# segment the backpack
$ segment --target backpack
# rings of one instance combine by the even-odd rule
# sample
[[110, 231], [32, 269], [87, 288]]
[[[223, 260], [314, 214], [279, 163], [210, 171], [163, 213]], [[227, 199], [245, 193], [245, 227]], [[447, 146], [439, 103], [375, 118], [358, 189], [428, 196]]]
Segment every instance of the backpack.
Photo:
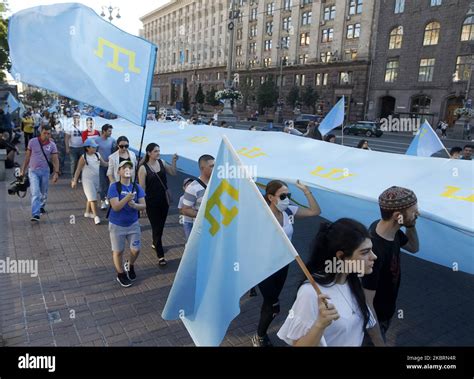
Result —
[[[88, 165], [87, 157], [87, 153], [85, 152], [84, 151], [83, 157], [85, 161], [85, 164]], [[93, 153], [95, 154], [98, 161], [100, 161], [100, 159], [98, 153], [96, 152], [97, 153]]]

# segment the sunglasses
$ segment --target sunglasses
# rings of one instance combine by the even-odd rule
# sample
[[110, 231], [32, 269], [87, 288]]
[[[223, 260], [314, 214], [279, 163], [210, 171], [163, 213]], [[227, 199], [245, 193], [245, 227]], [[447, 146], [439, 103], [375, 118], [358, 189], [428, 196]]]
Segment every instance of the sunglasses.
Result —
[[286, 199], [287, 198], [291, 198], [291, 193], [284, 193], [279, 196], [280, 200], [282, 200], [282, 201]]
[[119, 148], [128, 148], [129, 147], [128, 143], [127, 145], [119, 145]]

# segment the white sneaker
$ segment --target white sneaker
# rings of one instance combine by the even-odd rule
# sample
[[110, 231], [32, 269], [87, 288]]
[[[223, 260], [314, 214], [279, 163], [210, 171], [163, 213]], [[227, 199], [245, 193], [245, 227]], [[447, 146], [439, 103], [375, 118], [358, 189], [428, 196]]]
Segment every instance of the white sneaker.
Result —
[[94, 215], [91, 213], [85, 212], [84, 215], [85, 218], [94, 218]]
[[100, 224], [101, 220], [100, 217], [96, 216], [94, 217], [94, 221], [96, 225]]
[[107, 209], [107, 205], [105, 201], [102, 200], [101, 203], [100, 209], [103, 210]]

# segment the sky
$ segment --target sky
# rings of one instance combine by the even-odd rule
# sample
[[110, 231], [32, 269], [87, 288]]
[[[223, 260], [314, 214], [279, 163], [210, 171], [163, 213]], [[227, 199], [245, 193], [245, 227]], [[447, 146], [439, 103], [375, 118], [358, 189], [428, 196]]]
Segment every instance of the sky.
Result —
[[[120, 8], [120, 19], [114, 19], [112, 23], [122, 29], [131, 34], [138, 35], [140, 27], [142, 29], [142, 24], [139, 19], [140, 17], [165, 4], [168, 3], [168, 0], [84, 0], [80, 1], [68, 0], [8, 0], [9, 13], [14, 13], [23, 9], [41, 5], [48, 5], [58, 3], [68, 3], [75, 2], [83, 4], [95, 10], [99, 15], [102, 10], [101, 6], [109, 7], [109, 5]], [[105, 11], [107, 18], [109, 14], [108, 11]]]

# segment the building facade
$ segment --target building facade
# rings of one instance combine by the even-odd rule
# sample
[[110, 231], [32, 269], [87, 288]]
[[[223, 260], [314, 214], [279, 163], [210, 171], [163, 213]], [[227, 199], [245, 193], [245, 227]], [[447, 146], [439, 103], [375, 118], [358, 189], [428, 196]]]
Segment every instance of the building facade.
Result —
[[[313, 86], [319, 94], [318, 111], [324, 114], [344, 95], [347, 100], [348, 116], [350, 120], [363, 119], [367, 110], [369, 65], [374, 42], [373, 31], [376, 27], [375, 0], [235, 0], [234, 12], [229, 12], [232, 0], [176, 0], [140, 18], [143, 23], [143, 37], [157, 44], [159, 48], [155, 74], [155, 93], [161, 104], [171, 105], [181, 97], [183, 85], [187, 86], [193, 101], [199, 83], [206, 90], [223, 88], [226, 80], [227, 58], [230, 32], [228, 25], [232, 21], [234, 37], [232, 72], [238, 74], [237, 87], [245, 87], [245, 92], [250, 93], [245, 102], [244, 113], [256, 109], [254, 96], [260, 83], [272, 78], [279, 88], [280, 97], [283, 101], [293, 87]], [[293, 109], [285, 105], [286, 114], [292, 115]]]
[[370, 91], [368, 107], [368, 119], [384, 118], [390, 115], [405, 117], [427, 118], [434, 126], [441, 120], [446, 120], [451, 126], [455, 123], [454, 109], [462, 107], [467, 92], [472, 95], [470, 82], [471, 68], [474, 56], [473, 46], [474, 40], [474, 8], [469, 0], [380, 0], [379, 18], [374, 54], [373, 68], [370, 77]]

